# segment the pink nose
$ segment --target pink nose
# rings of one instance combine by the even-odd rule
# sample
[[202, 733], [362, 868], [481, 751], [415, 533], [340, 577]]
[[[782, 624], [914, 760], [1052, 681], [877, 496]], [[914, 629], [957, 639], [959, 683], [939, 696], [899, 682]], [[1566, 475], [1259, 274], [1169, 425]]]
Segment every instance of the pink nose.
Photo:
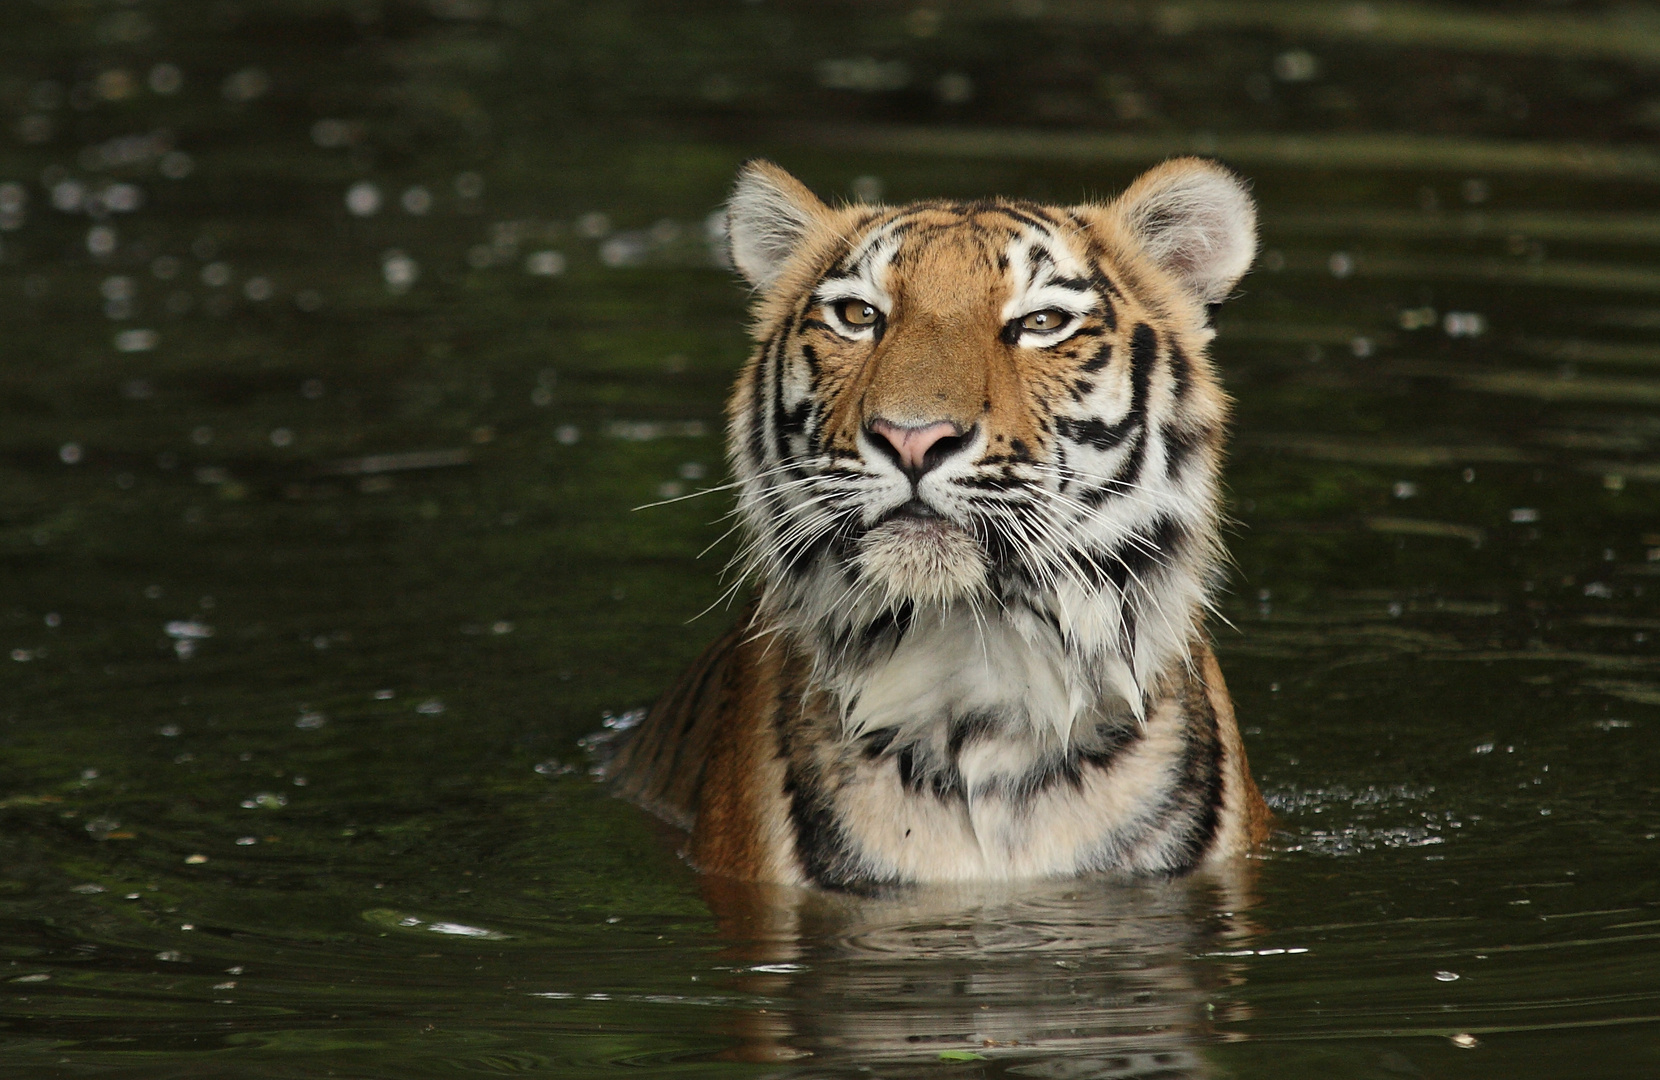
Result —
[[943, 421], [919, 427], [904, 427], [881, 420], [874, 420], [869, 429], [887, 441], [897, 453], [901, 465], [907, 472], [920, 473], [926, 470], [925, 460], [928, 451], [942, 439], [959, 436], [960, 432], [955, 424]]

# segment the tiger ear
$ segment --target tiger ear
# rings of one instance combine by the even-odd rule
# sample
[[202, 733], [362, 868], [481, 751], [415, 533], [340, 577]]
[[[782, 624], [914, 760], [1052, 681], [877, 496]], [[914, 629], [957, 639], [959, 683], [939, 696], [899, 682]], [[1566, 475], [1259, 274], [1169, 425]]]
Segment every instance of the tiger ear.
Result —
[[1226, 298], [1254, 260], [1257, 244], [1255, 205], [1243, 181], [1221, 165], [1202, 159], [1189, 157], [1169, 160], [1140, 176], [1110, 207], [1155, 263], [1178, 279], [1204, 304], [1217, 304]]
[[789, 173], [769, 161], [758, 159], [745, 163], [739, 171], [735, 187], [727, 203], [727, 225], [732, 263], [752, 285], [761, 290], [772, 285], [815, 223], [829, 213], [829, 208]]

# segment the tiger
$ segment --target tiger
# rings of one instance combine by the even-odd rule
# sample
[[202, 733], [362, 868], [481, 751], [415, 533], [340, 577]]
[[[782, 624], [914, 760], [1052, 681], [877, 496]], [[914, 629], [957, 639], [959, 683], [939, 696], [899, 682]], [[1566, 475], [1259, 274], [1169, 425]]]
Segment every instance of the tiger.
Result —
[[1207, 355], [1214, 307], [1229, 297], [1256, 256], [1256, 206], [1241, 178], [1208, 159], [1177, 158], [1151, 168], [1113, 200], [1063, 207], [1007, 198], [829, 206], [779, 165], [757, 159], [742, 166], [725, 209], [731, 263], [752, 288], [753, 348], [727, 404], [728, 450], [742, 540], [736, 567], [754, 591], [736, 624], [700, 656], [619, 745], [608, 771], [616, 791], [689, 833], [686, 857], [702, 872], [727, 878], [857, 892], [913, 884], [1058, 878], [1081, 875], [1174, 876], [1234, 862], [1266, 839], [1270, 814], [1251, 776], [1236, 716], [1204, 624], [1224, 575], [1220, 473], [1230, 402]]

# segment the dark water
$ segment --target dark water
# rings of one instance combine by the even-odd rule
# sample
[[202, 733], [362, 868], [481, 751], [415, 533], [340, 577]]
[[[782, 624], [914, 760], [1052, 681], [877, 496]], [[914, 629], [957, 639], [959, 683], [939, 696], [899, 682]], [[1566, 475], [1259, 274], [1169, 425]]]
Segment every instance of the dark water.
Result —
[[[0, 992], [0, 1074], [23, 1077], [828, 1076], [1646, 1077], [1660, 1074], [1660, 235], [1660, 15], [1644, 5], [1022, 2], [941, 4], [10, 0], [0, 61]], [[1242, 881], [1204, 884], [1082, 882], [865, 900], [724, 889], [697, 880], [651, 823], [592, 784], [578, 739], [650, 699], [730, 616], [718, 607], [723, 496], [630, 510], [721, 481], [721, 396], [744, 352], [742, 292], [710, 259], [705, 226], [739, 160], [764, 152], [830, 196], [1022, 195], [1062, 201], [1111, 192], [1161, 155], [1216, 153], [1252, 178], [1262, 205], [1265, 257], [1222, 319], [1217, 354], [1239, 406], [1229, 483], [1236, 569], [1216, 637], [1280, 831]]]

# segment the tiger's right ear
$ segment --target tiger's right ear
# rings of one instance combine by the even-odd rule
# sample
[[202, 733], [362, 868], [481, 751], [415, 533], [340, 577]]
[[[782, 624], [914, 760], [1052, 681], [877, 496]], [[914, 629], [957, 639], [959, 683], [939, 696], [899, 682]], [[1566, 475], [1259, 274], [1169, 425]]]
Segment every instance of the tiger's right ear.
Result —
[[741, 166], [733, 193], [727, 202], [727, 227], [732, 263], [757, 290], [771, 287], [816, 222], [830, 213], [829, 208], [789, 173], [769, 161], [754, 159]]

